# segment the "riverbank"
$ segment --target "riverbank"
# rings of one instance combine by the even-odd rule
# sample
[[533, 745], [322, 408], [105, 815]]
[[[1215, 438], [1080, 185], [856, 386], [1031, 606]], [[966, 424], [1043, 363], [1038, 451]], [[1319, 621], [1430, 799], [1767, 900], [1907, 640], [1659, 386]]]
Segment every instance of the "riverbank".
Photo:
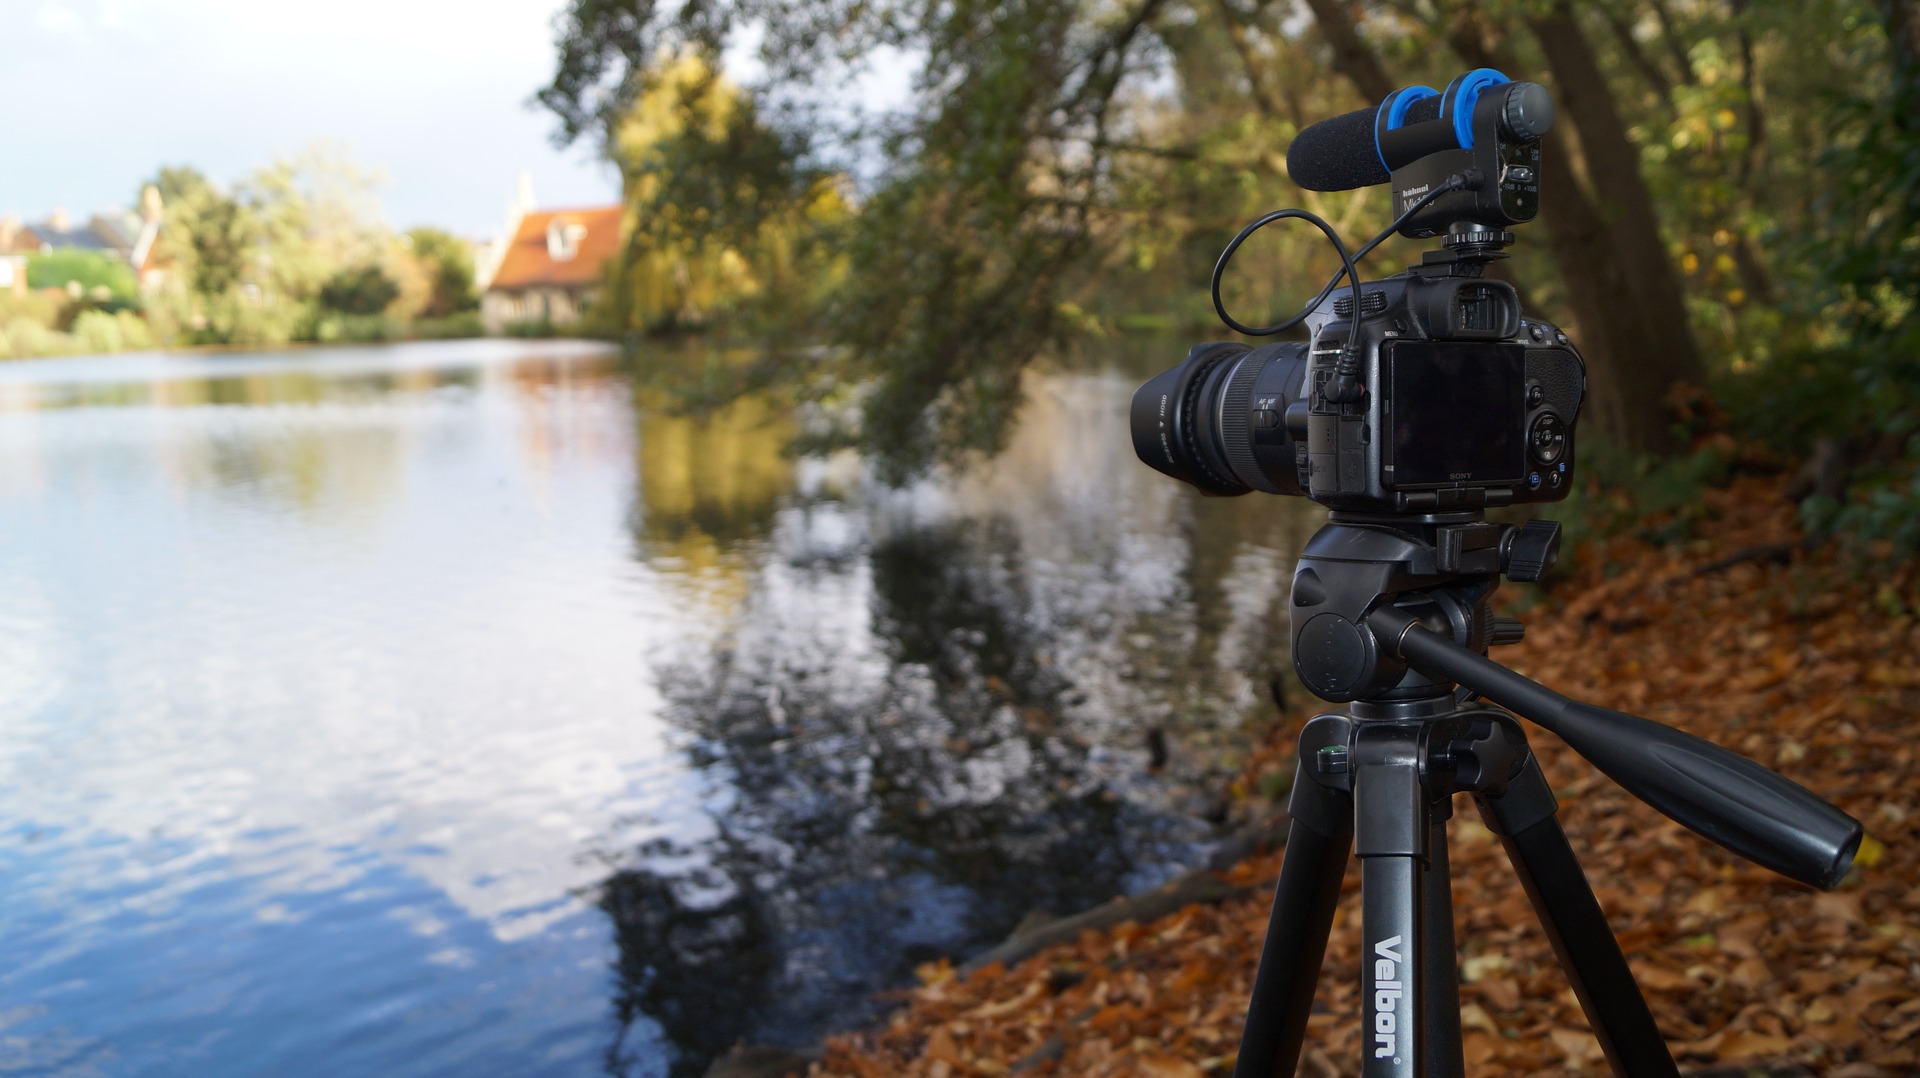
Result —
[[[1635, 800], [1546, 733], [1531, 736], [1562, 805], [1560, 817], [1675, 1054], [1689, 1070], [1750, 1062], [1843, 1078], [1920, 1072], [1920, 863], [1914, 859], [1915, 715], [1920, 713], [1920, 670], [1909, 659], [1920, 642], [1920, 577], [1911, 563], [1874, 569], [1836, 545], [1808, 543], [1777, 478], [1744, 477], [1706, 495], [1686, 538], [1659, 545], [1634, 536], [1587, 542], [1530, 610], [1528, 640], [1499, 654], [1507, 664], [1572, 696], [1668, 722], [1752, 756], [1810, 787], [1862, 820], [1870, 836], [1850, 875], [1833, 893], [1819, 894], [1726, 854]], [[1022, 959], [960, 972], [947, 962], [929, 965], [883, 1027], [830, 1039], [811, 1075], [1216, 1075], [1230, 1072], [1282, 851], [1258, 852], [1216, 875], [1225, 899], [1080, 934]], [[1468, 1064], [1485, 1072], [1604, 1074], [1604, 1060], [1496, 841], [1470, 811], [1455, 815], [1452, 850], [1461, 951], [1463, 1020]], [[1358, 871], [1350, 865], [1313, 1015], [1303, 1074], [1352, 1074], [1358, 1036]], [[1243, 787], [1282, 767], [1310, 707], [1299, 706], [1282, 726]], [[1527, 588], [1508, 588], [1510, 607], [1534, 601]], [[1654, 520], [1640, 534], [1673, 533]]]
[[[436, 318], [391, 318], [384, 316], [335, 316], [316, 321], [307, 332], [281, 340], [244, 340], [232, 343], [194, 341], [191, 334], [159, 332], [132, 309], [107, 310], [89, 309], [65, 317], [52, 308], [41, 309], [19, 304], [0, 304], [0, 361], [31, 359], [72, 358], [158, 350], [187, 353], [234, 351], [288, 350], [297, 348], [483, 338], [488, 335], [477, 311]], [[507, 327], [507, 337], [555, 338], [552, 326]]]

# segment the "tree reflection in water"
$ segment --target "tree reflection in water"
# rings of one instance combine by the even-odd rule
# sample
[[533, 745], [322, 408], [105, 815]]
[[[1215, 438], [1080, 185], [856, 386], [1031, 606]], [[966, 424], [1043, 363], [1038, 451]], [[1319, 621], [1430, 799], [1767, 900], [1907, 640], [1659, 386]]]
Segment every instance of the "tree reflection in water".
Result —
[[[1195, 710], [1220, 712], [1232, 726], [1241, 700], [1212, 693], [1211, 671], [1223, 637], [1236, 632], [1263, 648], [1280, 603], [1258, 602], [1245, 615], [1194, 617], [1190, 597], [1224, 585], [1181, 578], [1198, 564], [1224, 579], [1244, 570], [1246, 544], [1225, 528], [1227, 554], [1131, 572], [1168, 589], [1180, 610], [1140, 609], [1137, 596], [1068, 603], [1088, 570], [1133, 541], [1038, 565], [1021, 506], [930, 511], [915, 492], [863, 496], [762, 463], [758, 482], [702, 485], [709, 440], [728, 440], [729, 455], [777, 462], [780, 433], [761, 420], [719, 417], [701, 421], [647, 419], [635, 529], [643, 557], [688, 567], [690, 600], [731, 606], [724, 630], [663, 670], [671, 719], [685, 735], [681, 751], [714, 782], [712, 836], [664, 838], [620, 860], [599, 901], [616, 928], [621, 1039], [655, 1024], [674, 1048], [673, 1075], [697, 1074], [714, 1055], [741, 1041], [799, 1046], [875, 1015], [874, 995], [910, 982], [916, 964], [941, 955], [966, 955], [1000, 940], [1033, 909], [1067, 913], [1162, 881], [1198, 859], [1213, 829], [1145, 778], [1148, 717], [1111, 715], [1116, 702], [1135, 700], [1160, 716]], [[607, 1058], [612, 1073], [653, 1073], [616, 1045]], [[1141, 688], [1073, 684], [1072, 676], [1152, 682]], [[1244, 687], [1247, 671], [1229, 669], [1217, 680]]]

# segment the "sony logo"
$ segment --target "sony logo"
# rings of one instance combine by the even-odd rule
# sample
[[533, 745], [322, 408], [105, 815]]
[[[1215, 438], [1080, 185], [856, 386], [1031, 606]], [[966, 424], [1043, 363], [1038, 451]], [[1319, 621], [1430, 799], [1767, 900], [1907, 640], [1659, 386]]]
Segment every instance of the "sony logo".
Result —
[[1399, 978], [1399, 969], [1405, 959], [1393, 949], [1402, 946], [1402, 936], [1396, 935], [1375, 945], [1374, 949], [1377, 956], [1374, 969], [1373, 1023], [1376, 1058], [1389, 1058], [1397, 1054], [1398, 1038], [1396, 1007], [1407, 989]]
[[1449, 473], [1449, 478], [1453, 480], [1466, 480], [1472, 478], [1472, 472], [1468, 471], [1464, 472], [1459, 472]]

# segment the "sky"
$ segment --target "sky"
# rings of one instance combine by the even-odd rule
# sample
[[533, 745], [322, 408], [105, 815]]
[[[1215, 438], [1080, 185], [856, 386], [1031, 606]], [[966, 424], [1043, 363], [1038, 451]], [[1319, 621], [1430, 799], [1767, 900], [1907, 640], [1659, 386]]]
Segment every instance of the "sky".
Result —
[[318, 4], [279, 0], [0, 0], [0, 42], [5, 42], [6, 101], [0, 108], [0, 210], [33, 222], [62, 207], [78, 219], [111, 206], [134, 206], [140, 186], [164, 164], [191, 164], [224, 186], [320, 140], [342, 145], [352, 161], [385, 174], [380, 195], [388, 225], [399, 229], [431, 224], [481, 239], [500, 230], [520, 172], [529, 173], [537, 203], [552, 208], [613, 203], [619, 196], [618, 177], [586, 142], [563, 152], [549, 142], [554, 120], [525, 102], [550, 80], [554, 64], [553, 19], [565, 0], [327, 0]]

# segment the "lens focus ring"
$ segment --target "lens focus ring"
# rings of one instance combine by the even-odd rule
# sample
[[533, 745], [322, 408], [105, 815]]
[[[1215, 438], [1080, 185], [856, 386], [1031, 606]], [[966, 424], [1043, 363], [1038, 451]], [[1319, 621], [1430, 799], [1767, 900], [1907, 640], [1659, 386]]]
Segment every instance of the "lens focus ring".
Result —
[[1267, 493], [1280, 494], [1285, 492], [1270, 480], [1259, 466], [1254, 454], [1251, 421], [1253, 390], [1261, 371], [1275, 357], [1273, 351], [1263, 355], [1259, 349], [1241, 357], [1229, 375], [1225, 389], [1220, 398], [1219, 429], [1222, 435], [1224, 453], [1235, 477], [1253, 488]]

